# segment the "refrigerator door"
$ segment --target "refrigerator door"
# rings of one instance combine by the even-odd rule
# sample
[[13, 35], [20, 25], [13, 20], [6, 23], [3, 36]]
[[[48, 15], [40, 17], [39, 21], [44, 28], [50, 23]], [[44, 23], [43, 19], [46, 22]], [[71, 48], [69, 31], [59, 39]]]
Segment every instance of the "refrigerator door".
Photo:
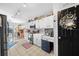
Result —
[[6, 26], [7, 17], [4, 15], [2, 15], [0, 14], [1, 19], [0, 17], [0, 24], [1, 22], [0, 27], [0, 48], [1, 46], [0, 51], [0, 55], [2, 56], [6, 56], [7, 54], [7, 37], [6, 33], [7, 35]]

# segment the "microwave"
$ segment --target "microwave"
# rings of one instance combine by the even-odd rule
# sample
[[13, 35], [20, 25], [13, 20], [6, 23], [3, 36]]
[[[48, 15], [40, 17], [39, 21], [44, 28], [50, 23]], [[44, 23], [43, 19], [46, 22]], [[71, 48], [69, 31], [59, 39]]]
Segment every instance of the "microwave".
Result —
[[53, 37], [54, 36], [53, 29], [54, 28], [47, 28], [49, 29], [45, 29], [45, 35], [48, 36]]

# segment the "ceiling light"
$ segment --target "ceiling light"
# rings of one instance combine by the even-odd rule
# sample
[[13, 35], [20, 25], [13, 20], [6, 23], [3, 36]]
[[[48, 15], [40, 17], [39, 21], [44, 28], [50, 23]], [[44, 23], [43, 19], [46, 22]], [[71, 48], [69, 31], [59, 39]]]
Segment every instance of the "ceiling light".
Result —
[[24, 2], [23, 7], [26, 7], [26, 4]]
[[20, 12], [18, 12], [17, 15], [20, 15]]
[[17, 9], [16, 15], [20, 15], [20, 12], [22, 11], [18, 10]]

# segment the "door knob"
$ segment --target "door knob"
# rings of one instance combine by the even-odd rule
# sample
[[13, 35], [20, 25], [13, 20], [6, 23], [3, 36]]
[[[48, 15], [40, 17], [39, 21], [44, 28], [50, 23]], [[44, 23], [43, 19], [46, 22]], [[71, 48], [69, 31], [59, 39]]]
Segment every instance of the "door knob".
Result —
[[61, 37], [58, 37], [58, 39], [61, 39]]

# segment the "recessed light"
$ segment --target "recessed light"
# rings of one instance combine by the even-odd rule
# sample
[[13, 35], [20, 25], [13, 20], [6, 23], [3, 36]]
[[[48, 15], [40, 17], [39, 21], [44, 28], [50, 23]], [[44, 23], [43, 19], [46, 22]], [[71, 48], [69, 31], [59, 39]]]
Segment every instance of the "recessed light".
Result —
[[20, 12], [18, 12], [17, 15], [20, 15]]
[[23, 7], [26, 7], [26, 4], [24, 2]]

